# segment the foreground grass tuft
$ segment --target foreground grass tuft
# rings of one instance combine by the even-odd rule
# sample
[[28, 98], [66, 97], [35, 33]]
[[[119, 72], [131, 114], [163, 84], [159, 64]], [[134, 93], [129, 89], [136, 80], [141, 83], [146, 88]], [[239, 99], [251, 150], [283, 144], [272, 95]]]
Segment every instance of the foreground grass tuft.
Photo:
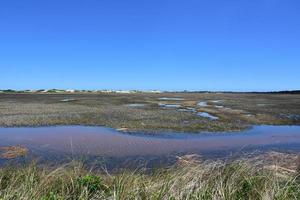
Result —
[[279, 171], [269, 170], [255, 167], [246, 163], [236, 162], [231, 164], [215, 163], [185, 166], [178, 167], [166, 170], [160, 170], [150, 173], [126, 171], [111, 175], [103, 172], [92, 172], [85, 169], [80, 164], [65, 166], [50, 170], [48, 169], [42, 169], [33, 164], [29, 166], [21, 167], [5, 167], [0, 170], [0, 200], [13, 199], [32, 199], [53, 200], [76, 199], [153, 199], [226, 199], [234, 200], [243, 199], [275, 199], [279, 200], [294, 199], [300, 199], [300, 183], [297, 177], [297, 173], [283, 176]]

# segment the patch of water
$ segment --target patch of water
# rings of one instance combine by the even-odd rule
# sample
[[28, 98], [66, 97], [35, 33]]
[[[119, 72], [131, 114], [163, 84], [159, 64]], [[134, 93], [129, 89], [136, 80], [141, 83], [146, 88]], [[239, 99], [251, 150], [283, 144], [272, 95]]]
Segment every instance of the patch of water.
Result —
[[196, 112], [196, 109], [191, 107], [187, 107], [187, 108], [178, 109], [178, 111], [185, 112]]
[[238, 132], [216, 133], [204, 133], [200, 134], [190, 133], [163, 132], [151, 135], [140, 133], [123, 134], [114, 129], [103, 127], [73, 126], [40, 127], [38, 128], [0, 128], [0, 146], [12, 146], [21, 145], [27, 147], [31, 150], [52, 152], [51, 151], [82, 153], [95, 155], [118, 156], [151, 155], [156, 155], [169, 154], [173, 152], [194, 152], [194, 153], [213, 150], [222, 150], [235, 147], [242, 147], [246, 145], [260, 145], [297, 143], [300, 144], [300, 126], [255, 126], [251, 129]]
[[284, 118], [292, 120], [300, 120], [300, 115], [294, 114], [280, 114], [279, 116], [282, 118]]
[[158, 104], [160, 107], [171, 108], [179, 108], [182, 106], [179, 104], [166, 104], [160, 103]]
[[207, 105], [208, 107], [207, 102], [203, 101], [200, 101], [200, 103], [199, 101], [197, 105], [201, 107], [207, 107]]
[[181, 101], [186, 99], [180, 98], [176, 98], [178, 97], [173, 98], [169, 97], [162, 97], [157, 99], [162, 100], [169, 100], [173, 101], [171, 100], [176, 101]]
[[217, 103], [222, 103], [224, 101], [222, 100], [213, 100], [210, 102]]
[[[29, 153], [28, 158], [36, 159], [36, 157], [45, 159], [52, 163], [69, 162], [71, 158], [78, 156], [85, 158], [92, 164], [100, 159], [109, 160], [122, 160], [129, 164], [135, 159], [138, 161], [143, 160], [148, 161], [153, 160], [157, 161], [154, 167], [158, 167], [157, 163], [161, 163], [165, 158], [167, 163], [175, 155], [190, 154], [199, 154], [208, 157], [216, 157], [242, 153], [259, 149], [268, 150], [280, 149], [282, 151], [295, 151], [300, 152], [300, 126], [255, 126], [251, 129], [238, 132], [212, 133], [205, 133], [197, 134], [169, 132], [163, 132], [151, 135], [140, 133], [121, 133], [114, 129], [103, 127], [73, 126], [55, 126], [57, 127], [21, 128], [0, 128], [0, 146], [15, 146], [20, 145], [29, 149]], [[111, 165], [115, 167], [120, 165], [114, 162]], [[136, 166], [140, 165], [139, 161]], [[4, 161], [0, 159], [0, 163]]]
[[219, 105], [215, 105], [216, 108], [224, 108], [224, 106]]
[[197, 113], [197, 115], [203, 117], [208, 118], [212, 120], [218, 120], [219, 118], [210, 114], [206, 112], [201, 112]]
[[72, 99], [71, 98], [67, 99], [63, 99], [59, 101], [61, 102], [65, 102], [76, 101], [76, 99]]
[[128, 107], [143, 107], [146, 105], [144, 104], [135, 103], [131, 104], [127, 104]]

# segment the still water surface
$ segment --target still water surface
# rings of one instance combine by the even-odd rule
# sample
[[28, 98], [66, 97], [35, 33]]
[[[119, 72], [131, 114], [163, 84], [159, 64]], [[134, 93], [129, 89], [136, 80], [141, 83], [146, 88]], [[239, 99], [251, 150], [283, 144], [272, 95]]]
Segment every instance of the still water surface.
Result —
[[248, 150], [254, 150], [259, 149], [268, 150], [279, 149], [282, 151], [300, 151], [300, 126], [255, 126], [251, 129], [239, 132], [213, 133], [203, 133], [199, 134], [167, 132], [163, 133], [150, 135], [141, 133], [121, 133], [114, 129], [103, 127], [75, 126], [62, 126], [29, 128], [0, 128], [0, 146], [21, 145], [27, 147], [32, 154], [41, 155], [55, 154], [60, 155], [85, 155], [97, 157], [112, 157], [116, 158], [135, 157], [161, 157], [171, 155], [193, 154], [194, 153], [204, 155], [217, 156], [223, 156], [224, 152], [237, 153]]

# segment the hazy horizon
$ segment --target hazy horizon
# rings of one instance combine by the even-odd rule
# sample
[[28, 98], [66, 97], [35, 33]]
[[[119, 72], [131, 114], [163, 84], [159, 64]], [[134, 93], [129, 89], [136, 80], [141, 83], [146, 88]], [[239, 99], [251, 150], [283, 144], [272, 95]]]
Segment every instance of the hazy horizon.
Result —
[[48, 88], [30, 89], [17, 89], [7, 88], [3, 89], [0, 88], [1, 91], [5, 90], [24, 91], [30, 91], [30, 90], [34, 91], [45, 90], [45, 91], [50, 90], [66, 90], [85, 91], [139, 91], [144, 92], [142, 91], [148, 92], [146, 91], [152, 92], [150, 91], [156, 92], [154, 91], [165, 92], [207, 92], [218, 93], [218, 92], [222, 93], [231, 92], [235, 92], [239, 93], [239, 92], [243, 93], [243, 92], [247, 93], [256, 92], [291, 92], [300, 91], [300, 89], [284, 90], [263, 90], [259, 91], [253, 90], [246, 91], [222, 90], [169, 90], [151, 89], [145, 89], [147, 90], [139, 89], [85, 89], [67, 88]]

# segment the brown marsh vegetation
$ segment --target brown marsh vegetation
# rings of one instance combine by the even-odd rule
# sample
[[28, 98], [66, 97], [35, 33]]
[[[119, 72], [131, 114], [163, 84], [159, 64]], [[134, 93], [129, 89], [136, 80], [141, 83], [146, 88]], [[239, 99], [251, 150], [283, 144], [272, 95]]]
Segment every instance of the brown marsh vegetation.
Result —
[[[241, 93], [163, 93], [159, 94], [139, 93], [135, 94], [95, 93], [36, 93], [32, 94], [18, 93], [2, 93], [0, 96], [0, 126], [8, 127], [17, 126], [77, 125], [99, 125], [133, 131], [145, 131], [170, 130], [194, 132], [205, 131], [221, 131], [238, 130], [246, 128], [252, 125], [263, 124], [273, 124], [277, 125], [290, 124], [300, 124], [300, 94], [263, 94]], [[208, 118], [197, 116], [196, 112], [205, 112], [211, 115], [218, 117], [218, 120], [212, 120]], [[205, 102], [208, 106], [202, 106], [196, 105], [200, 102]], [[167, 107], [160, 106], [165, 104], [170, 105], [181, 105], [174, 107], [171, 106]]]
[[28, 149], [26, 147], [20, 146], [3, 146], [5, 147], [0, 147], [0, 158], [5, 159], [11, 159], [16, 158], [22, 156], [26, 156], [28, 153]]

